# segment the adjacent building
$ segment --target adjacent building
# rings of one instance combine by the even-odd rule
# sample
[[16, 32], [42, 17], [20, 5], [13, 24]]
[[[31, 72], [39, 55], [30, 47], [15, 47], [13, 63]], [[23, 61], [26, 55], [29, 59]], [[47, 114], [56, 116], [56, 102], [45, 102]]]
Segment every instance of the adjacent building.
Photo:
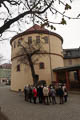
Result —
[[9, 84], [11, 80], [11, 64], [6, 63], [1, 65], [0, 66], [0, 84]]
[[56, 72], [57, 78], [57, 82], [62, 82], [67, 83], [67, 88], [70, 89], [71, 88], [80, 89], [80, 48], [76, 48], [74, 49], [63, 49], [64, 61], [64, 67], [59, 67], [52, 70], [55, 72]]

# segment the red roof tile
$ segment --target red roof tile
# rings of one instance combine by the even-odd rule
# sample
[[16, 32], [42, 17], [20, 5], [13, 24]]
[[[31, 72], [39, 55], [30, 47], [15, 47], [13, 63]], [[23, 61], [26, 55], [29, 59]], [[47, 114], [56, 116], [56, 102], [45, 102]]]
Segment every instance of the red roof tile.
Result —
[[11, 64], [5, 63], [1, 65], [0, 66], [2, 68], [7, 69], [11, 69]]
[[34, 25], [30, 28], [25, 31], [26, 32], [38, 30], [37, 31], [39, 30], [40, 31], [49, 31], [43, 27], [40, 26], [36, 24]]
[[11, 39], [10, 44], [12, 44], [12, 41], [19, 37], [24, 35], [38, 33], [42, 33], [56, 36], [60, 38], [63, 44], [63, 39], [59, 34], [52, 32], [48, 30], [43, 27], [40, 26], [36, 24], [34, 25], [22, 33], [19, 34], [15, 36]]

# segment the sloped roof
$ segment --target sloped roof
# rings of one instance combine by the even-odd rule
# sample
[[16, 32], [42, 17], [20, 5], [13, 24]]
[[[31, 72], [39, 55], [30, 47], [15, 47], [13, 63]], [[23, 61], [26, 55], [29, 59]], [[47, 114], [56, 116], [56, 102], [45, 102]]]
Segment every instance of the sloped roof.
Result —
[[40, 33], [52, 35], [57, 36], [62, 42], [63, 44], [63, 39], [59, 34], [52, 32], [48, 30], [43, 27], [40, 26], [36, 24], [34, 25], [25, 31], [15, 36], [11, 39], [10, 44], [12, 44], [12, 43], [15, 39], [24, 35], [32, 34], [36, 33]]
[[73, 48], [71, 49], [63, 49], [64, 57], [64, 59], [69, 59], [80, 58], [80, 48]]
[[5, 63], [1, 65], [0, 64], [0, 68], [9, 69], [11, 69], [11, 64]]
[[65, 71], [73, 71], [80, 70], [80, 64], [78, 65], [69, 66], [63, 67], [58, 67], [53, 69], [54, 72], [58, 72]]
[[39, 30], [40, 31], [49, 31], [43, 27], [40, 26], [36, 24], [35, 25], [25, 31], [26, 32], [38, 30], [37, 31]]

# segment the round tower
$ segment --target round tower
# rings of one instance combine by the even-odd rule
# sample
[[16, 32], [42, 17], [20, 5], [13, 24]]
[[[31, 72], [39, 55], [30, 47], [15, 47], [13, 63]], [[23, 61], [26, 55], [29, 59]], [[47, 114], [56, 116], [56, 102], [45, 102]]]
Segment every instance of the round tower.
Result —
[[63, 55], [63, 51], [62, 46], [63, 40], [61, 36], [44, 28], [43, 28], [38, 25], [35, 25], [33, 26], [24, 32], [17, 35], [12, 38], [10, 42], [11, 46], [11, 51], [12, 55], [11, 56], [12, 64], [11, 81], [11, 89], [15, 91], [22, 90], [23, 90], [25, 85], [33, 84], [33, 80], [30, 67], [29, 65], [21, 63], [19, 63], [17, 59], [21, 56], [17, 56], [17, 54], [20, 48], [19, 43], [19, 41], [23, 43], [25, 42], [29, 43], [30, 42], [36, 41], [36, 43], [38, 43], [43, 42], [44, 44], [42, 45], [44, 49], [45, 52], [41, 52], [35, 56], [41, 55], [40, 56], [38, 60], [34, 66], [35, 70], [35, 73], [39, 76], [38, 78], [39, 82], [41, 80], [45, 80], [47, 84], [49, 84], [53, 81], [56, 81], [56, 77], [54, 72], [53, 71], [54, 68], [60, 67], [64, 67]]

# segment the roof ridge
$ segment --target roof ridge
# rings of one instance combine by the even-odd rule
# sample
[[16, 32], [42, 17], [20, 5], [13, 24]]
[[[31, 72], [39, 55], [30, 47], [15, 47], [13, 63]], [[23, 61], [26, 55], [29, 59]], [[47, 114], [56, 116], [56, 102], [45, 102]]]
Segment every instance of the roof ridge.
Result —
[[24, 32], [30, 31], [39, 30], [50, 31], [46, 29], [45, 28], [40, 26], [41, 25], [35, 24], [34, 25], [25, 31]]
[[29, 34], [38, 33], [40, 34], [41, 33], [45, 34], [52, 35], [56, 36], [61, 39], [61, 40], [63, 44], [63, 39], [59, 34], [52, 32], [47, 29], [44, 29], [46, 28], [39, 26], [41, 25], [35, 24], [33, 26], [23, 32], [18, 34], [19, 35], [16, 35], [11, 39], [10, 44], [12, 44], [12, 41], [18, 37]]

